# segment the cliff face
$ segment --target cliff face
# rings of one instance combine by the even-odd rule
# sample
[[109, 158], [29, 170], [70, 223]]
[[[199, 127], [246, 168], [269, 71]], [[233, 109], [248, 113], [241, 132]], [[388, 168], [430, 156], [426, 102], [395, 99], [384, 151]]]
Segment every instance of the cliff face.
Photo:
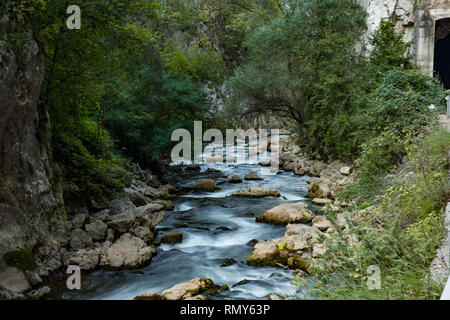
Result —
[[[39, 275], [45, 275], [50, 270], [60, 266], [56, 242], [53, 235], [64, 229], [60, 229], [63, 219], [63, 208], [61, 194], [53, 188], [51, 183], [53, 176], [48, 157], [50, 130], [47, 111], [39, 106], [39, 97], [45, 69], [43, 54], [31, 33], [23, 33], [22, 26], [7, 20], [0, 27], [0, 228], [0, 291], [21, 292], [27, 290], [31, 284], [39, 282]], [[14, 38], [21, 34], [20, 45]]]
[[[366, 36], [366, 40], [379, 26], [381, 20], [386, 19], [395, 14], [397, 20], [396, 27], [397, 31], [403, 33], [405, 42], [412, 42], [412, 53], [414, 57], [414, 62], [422, 68], [425, 73], [432, 75], [434, 63], [434, 53], [436, 37], [436, 26], [439, 20], [450, 18], [450, 0], [356, 0], [368, 11], [368, 32]], [[370, 51], [370, 45], [366, 42], [365, 50]]]

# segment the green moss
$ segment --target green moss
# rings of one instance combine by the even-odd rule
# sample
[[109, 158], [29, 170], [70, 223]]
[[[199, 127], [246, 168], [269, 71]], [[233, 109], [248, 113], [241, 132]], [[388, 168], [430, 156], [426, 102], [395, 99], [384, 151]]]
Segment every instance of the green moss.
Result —
[[262, 266], [270, 266], [275, 267], [279, 264], [278, 263], [275, 259], [267, 258], [266, 259], [262, 258], [255, 258], [251, 256], [246, 259], [246, 263], [249, 265], [256, 266], [264, 267]]
[[17, 268], [23, 271], [30, 270], [34, 270], [36, 267], [35, 261], [31, 251], [26, 248], [22, 248], [20, 249], [16, 249], [18, 250], [8, 252], [3, 255], [3, 259], [8, 266], [16, 267]]

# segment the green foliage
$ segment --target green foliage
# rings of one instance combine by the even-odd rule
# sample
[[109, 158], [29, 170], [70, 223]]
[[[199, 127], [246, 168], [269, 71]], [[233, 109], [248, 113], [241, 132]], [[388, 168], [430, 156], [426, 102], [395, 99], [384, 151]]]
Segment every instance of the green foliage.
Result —
[[3, 256], [3, 259], [8, 266], [16, 267], [17, 268], [23, 271], [32, 270], [34, 270], [36, 267], [35, 261], [32, 254], [30, 250], [26, 248], [19, 248], [19, 249], [5, 253]]
[[373, 47], [370, 58], [370, 62], [372, 65], [377, 67], [373, 71], [382, 73], [393, 68], [413, 69], [414, 68], [411, 62], [411, 58], [409, 54], [409, 50], [411, 45], [410, 43], [405, 43], [403, 39], [403, 34], [395, 32], [395, 21], [396, 17], [393, 16], [389, 19], [381, 21], [379, 28], [370, 39], [370, 43]]
[[245, 65], [236, 69], [234, 77], [229, 81], [233, 96], [230, 104], [238, 107], [243, 115], [263, 114], [273, 112], [295, 120], [304, 139], [314, 150], [318, 150], [325, 157], [335, 154], [349, 155], [353, 148], [340, 144], [352, 137], [352, 128], [349, 120], [351, 113], [350, 100], [361, 79], [358, 70], [362, 67], [360, 55], [354, 49], [358, 40], [365, 30], [365, 13], [362, 7], [352, 1], [323, 0], [317, 1], [305, 1], [294, 0], [285, 2], [279, 15], [250, 35], [245, 43], [249, 52]]
[[[417, 228], [415, 233], [405, 232], [398, 220], [383, 220], [384, 228], [376, 228], [370, 223], [359, 225], [351, 226], [351, 231], [358, 239], [358, 245], [350, 246], [344, 234], [339, 233], [324, 242], [330, 249], [323, 259], [317, 261], [314, 267], [316, 271], [315, 275], [306, 288], [313, 298], [320, 299], [358, 299], [382, 300], [439, 299], [443, 287], [431, 280], [428, 269], [429, 264], [435, 253], [435, 248], [443, 234], [442, 214], [438, 218], [429, 224], [429, 228]], [[370, 289], [368, 282], [372, 274], [369, 267], [374, 265], [380, 269], [380, 289]], [[302, 277], [297, 277], [295, 280], [300, 287], [304, 283]]]

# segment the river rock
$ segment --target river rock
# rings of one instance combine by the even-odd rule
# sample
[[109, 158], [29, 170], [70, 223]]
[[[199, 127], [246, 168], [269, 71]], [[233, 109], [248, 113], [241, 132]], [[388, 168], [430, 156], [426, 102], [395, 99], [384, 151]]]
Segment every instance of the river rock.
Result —
[[186, 300], [197, 296], [203, 293], [208, 292], [215, 292], [226, 289], [225, 287], [217, 285], [210, 279], [199, 278], [195, 278], [187, 282], [181, 283], [163, 291], [161, 297], [166, 300]]
[[262, 166], [266, 166], [267, 167], [272, 165], [272, 163], [276, 163], [278, 160], [278, 158], [274, 155], [271, 156], [263, 159], [258, 163]]
[[157, 200], [155, 200], [154, 203], [161, 204], [163, 206], [162, 209], [165, 210], [171, 211], [174, 210], [175, 206], [173, 202], [169, 200], [165, 200], [159, 199]]
[[133, 203], [133, 204], [137, 206], [141, 206], [145, 205], [151, 201], [142, 193], [136, 190], [129, 188], [125, 188], [125, 193], [128, 197]]
[[198, 179], [197, 181], [196, 179], [195, 189], [198, 191], [207, 191], [211, 192], [215, 190], [215, 183], [214, 179]]
[[310, 211], [306, 203], [302, 202], [298, 202], [294, 203], [283, 204], [268, 210], [262, 215], [256, 218], [256, 222], [261, 222], [278, 224], [299, 223], [308, 223], [314, 218], [314, 214]]
[[257, 243], [254, 248], [251, 255], [246, 260], [247, 264], [257, 266], [270, 266], [275, 267], [279, 265], [287, 266], [293, 269], [301, 269], [307, 271], [308, 269], [308, 254], [307, 252], [310, 247], [308, 243], [299, 237], [291, 236]]
[[106, 254], [102, 260], [101, 265], [109, 268], [118, 269], [127, 269], [138, 268], [147, 265], [151, 260], [153, 249], [145, 243], [142, 239], [135, 237], [128, 233], [125, 233], [110, 247], [106, 250]]
[[106, 221], [110, 214], [110, 210], [109, 209], [105, 209], [93, 215], [92, 218], [95, 218], [93, 219], [98, 220], [104, 222]]
[[74, 230], [73, 230], [70, 236], [70, 245], [72, 249], [77, 250], [89, 247], [89, 248], [93, 246], [93, 244], [91, 236], [86, 232], [81, 229], [76, 229]]
[[240, 176], [236, 175], [233, 175], [229, 181], [229, 183], [242, 183], [243, 181]]
[[311, 254], [314, 244], [319, 243], [321, 234], [322, 234], [318, 229], [301, 224], [288, 224], [286, 230], [285, 236], [277, 239], [257, 243], [254, 248], [251, 255], [246, 260], [247, 264], [258, 266], [277, 266], [282, 265], [294, 269], [300, 269], [309, 272], [313, 271], [309, 266], [309, 262], [311, 258]]
[[107, 241], [111, 243], [113, 243], [115, 239], [115, 231], [113, 229], [109, 228], [108, 228], [106, 232], [105, 241]]
[[280, 197], [281, 195], [278, 191], [274, 189], [256, 188], [251, 188], [243, 190], [236, 191], [236, 192], [232, 194], [232, 196], [247, 197], [249, 197], [258, 198], [271, 196], [276, 197]]
[[314, 198], [312, 201], [312, 203], [319, 205], [323, 205], [332, 204], [333, 201], [331, 199], [319, 198]]
[[21, 293], [29, 289], [30, 289], [30, 285], [24, 274], [22, 270], [14, 267], [6, 267], [5, 269], [0, 271], [0, 290], [3, 288], [12, 292], [13, 293]]
[[316, 216], [312, 221], [312, 226], [324, 232], [328, 230], [329, 229], [334, 227], [333, 223], [330, 221], [324, 216]]
[[95, 248], [97, 249], [85, 250], [87, 249], [81, 249], [75, 252], [69, 259], [67, 263], [69, 265], [78, 265], [81, 270], [88, 271], [96, 269], [99, 263], [100, 257], [100, 253], [99, 249]]
[[92, 238], [94, 240], [101, 241], [104, 239], [107, 228], [107, 226], [104, 222], [99, 220], [96, 220], [88, 224], [85, 225], [85, 229]]
[[249, 181], [254, 180], [265, 180], [254, 173], [247, 173], [244, 177], [244, 179]]
[[345, 176], [349, 176], [351, 173], [351, 167], [347, 166], [343, 166], [345, 167], [340, 168], [340, 173]]
[[131, 201], [127, 200], [113, 199], [115, 200], [110, 201], [109, 206], [111, 216], [112, 215], [116, 215], [121, 214], [128, 210], [129, 209], [133, 209], [136, 207]]
[[321, 161], [315, 161], [313, 164], [313, 172], [314, 176], [320, 176], [321, 172], [327, 168], [327, 164], [325, 162]]
[[72, 228], [75, 229], [81, 229], [89, 220], [89, 218], [87, 214], [76, 214], [71, 220]]
[[318, 178], [311, 178], [309, 182], [308, 188], [308, 192], [307, 197], [312, 198], [327, 198], [330, 194], [330, 181], [326, 179]]
[[144, 206], [136, 208], [136, 218], [141, 225], [151, 228], [153, 228], [163, 220], [165, 214], [162, 210], [164, 206], [159, 203], [150, 203]]
[[161, 242], [163, 243], [172, 244], [181, 243], [183, 239], [183, 234], [180, 232], [171, 232], [166, 234], [161, 238]]
[[328, 250], [328, 249], [325, 245], [320, 243], [317, 243], [313, 245], [313, 250], [312, 257], [315, 258], [319, 258], [323, 256]]
[[157, 293], [153, 291], [148, 291], [150, 292], [145, 293], [142, 295], [136, 297], [132, 300], [163, 300], [163, 298]]
[[30, 292], [26, 294], [27, 298], [31, 300], [39, 300], [46, 295], [47, 295], [51, 292], [51, 288], [47, 286], [43, 286], [43, 287], [33, 290]]
[[154, 235], [148, 227], [142, 226], [137, 226], [137, 227], [130, 230], [131, 233], [137, 237], [143, 240], [147, 243], [153, 239]]
[[124, 233], [128, 231], [134, 224], [136, 220], [136, 214], [135, 209], [127, 209], [124, 213], [111, 215], [108, 219], [107, 221], [107, 225], [120, 233]]
[[179, 191], [180, 190], [176, 187], [169, 184], [167, 184], [162, 186], [158, 189], [158, 193], [157, 198], [164, 199], [169, 199], [177, 196]]

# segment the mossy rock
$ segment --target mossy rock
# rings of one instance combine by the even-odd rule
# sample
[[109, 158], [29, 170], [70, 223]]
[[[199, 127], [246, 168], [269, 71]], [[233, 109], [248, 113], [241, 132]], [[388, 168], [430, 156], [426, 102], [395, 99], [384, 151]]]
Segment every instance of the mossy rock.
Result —
[[162, 243], [171, 244], [181, 243], [183, 239], [183, 234], [180, 232], [172, 232], [164, 235], [161, 239], [161, 241]]
[[173, 202], [169, 200], [165, 200], [160, 199], [156, 200], [153, 202], [163, 205], [163, 209], [166, 210], [170, 211], [174, 210], [175, 206]]
[[278, 262], [276, 259], [272, 258], [256, 258], [251, 256], [246, 259], [246, 263], [249, 265], [254, 266], [264, 267], [265, 266], [277, 267], [278, 266]]
[[8, 266], [15, 267], [23, 271], [27, 271], [36, 269], [36, 264], [33, 256], [30, 250], [26, 248], [21, 248], [16, 250], [8, 252], [3, 255], [3, 259]]

